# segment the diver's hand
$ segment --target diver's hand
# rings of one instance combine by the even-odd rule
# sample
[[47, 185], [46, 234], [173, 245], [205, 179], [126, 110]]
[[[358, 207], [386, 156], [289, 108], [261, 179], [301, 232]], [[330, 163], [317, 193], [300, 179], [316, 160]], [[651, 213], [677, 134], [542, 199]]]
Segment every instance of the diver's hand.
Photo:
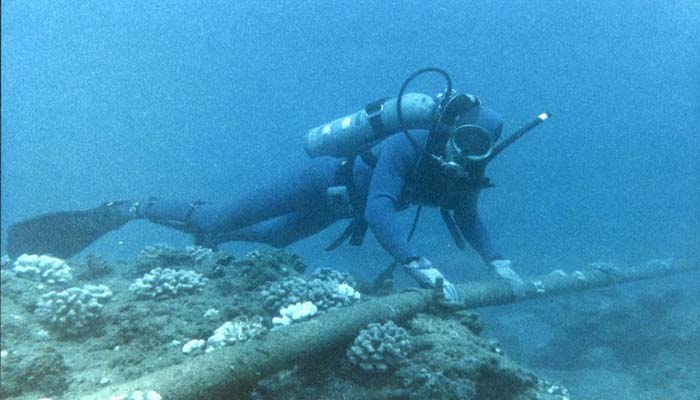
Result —
[[410, 263], [403, 265], [405, 271], [416, 280], [420, 287], [430, 289], [435, 288], [437, 279], [443, 279], [443, 292], [446, 302], [451, 303], [455, 303], [459, 302], [459, 295], [455, 286], [446, 279], [438, 269], [434, 268], [431, 262], [426, 257], [421, 257], [420, 259], [411, 261]]
[[508, 281], [514, 294], [517, 298], [521, 298], [525, 296], [525, 286], [522, 279], [511, 267], [512, 263], [511, 260], [504, 259], [491, 260], [490, 265], [498, 276], [500, 278]]

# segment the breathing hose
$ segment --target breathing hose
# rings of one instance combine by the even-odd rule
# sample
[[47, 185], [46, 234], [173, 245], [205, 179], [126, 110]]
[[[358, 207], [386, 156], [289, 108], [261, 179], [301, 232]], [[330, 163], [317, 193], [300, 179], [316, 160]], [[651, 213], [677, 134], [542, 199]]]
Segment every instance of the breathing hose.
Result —
[[399, 120], [400, 128], [401, 128], [416, 150], [423, 156], [426, 150], [421, 147], [410, 134], [404, 120], [402, 110], [402, 100], [404, 93], [411, 81], [424, 73], [433, 72], [440, 74], [445, 78], [447, 85], [445, 95], [440, 104], [440, 108], [444, 108], [444, 107], [450, 99], [452, 92], [452, 81], [449, 75], [445, 70], [435, 67], [426, 67], [416, 71], [405, 80], [401, 86], [397, 99], [397, 115]]

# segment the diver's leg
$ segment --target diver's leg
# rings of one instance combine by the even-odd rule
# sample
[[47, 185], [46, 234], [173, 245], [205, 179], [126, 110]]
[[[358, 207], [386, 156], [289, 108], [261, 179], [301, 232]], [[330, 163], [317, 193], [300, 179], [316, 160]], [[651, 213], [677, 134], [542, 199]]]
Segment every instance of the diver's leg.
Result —
[[339, 219], [332, 211], [316, 210], [297, 212], [274, 218], [248, 227], [218, 235], [213, 238], [216, 243], [221, 243], [229, 241], [244, 241], [249, 242], [264, 243], [277, 248], [285, 247], [295, 242], [308, 237], [328, 227]]
[[332, 158], [321, 158], [307, 161], [306, 165], [301, 168], [292, 171], [284, 178], [276, 182], [271, 182], [245, 195], [232, 203], [222, 206], [200, 207], [193, 212], [192, 220], [201, 231], [214, 235], [239, 229], [276, 217], [306, 209], [313, 209], [326, 202], [326, 189], [334, 184], [336, 171], [340, 161]]
[[332, 158], [318, 158], [307, 162], [305, 166], [294, 170], [283, 179], [273, 183], [269, 183], [245, 195], [232, 203], [222, 206], [201, 202], [175, 202], [151, 199], [140, 206], [140, 215], [154, 222], [192, 233], [198, 236], [215, 237], [253, 225], [277, 217], [303, 210], [317, 209], [326, 202], [326, 189], [334, 184], [336, 170], [340, 161]]
[[[14, 224], [8, 228], [8, 251], [13, 255], [32, 251], [69, 257], [85, 248], [104, 234], [120, 227], [129, 221], [143, 218], [193, 234], [202, 242], [215, 246], [217, 242], [207, 241], [208, 237], [238, 230], [257, 223], [297, 211], [320, 209], [326, 200], [326, 189], [334, 183], [339, 160], [330, 158], [321, 158], [308, 161], [304, 167], [295, 169], [284, 179], [256, 190], [224, 208], [200, 202], [180, 202], [164, 201], [152, 198], [142, 202], [116, 201], [106, 203], [94, 209], [53, 213]], [[297, 235], [307, 234], [301, 227]], [[293, 231], [289, 230], [289, 238], [293, 238]], [[313, 224], [307, 229], [317, 229]]]

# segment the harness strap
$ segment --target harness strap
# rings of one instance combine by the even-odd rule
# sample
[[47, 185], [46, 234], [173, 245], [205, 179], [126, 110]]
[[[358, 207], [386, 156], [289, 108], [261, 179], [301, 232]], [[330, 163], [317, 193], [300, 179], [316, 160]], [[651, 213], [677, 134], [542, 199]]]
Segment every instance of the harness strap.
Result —
[[341, 234], [341, 235], [328, 245], [324, 250], [327, 251], [331, 251], [337, 249], [341, 245], [353, 234], [354, 228], [355, 219], [353, 219]]
[[464, 250], [466, 246], [465, 240], [460, 232], [452, 214], [451, 214], [449, 209], [442, 207], [440, 209], [440, 214], [448, 230], [456, 245], [460, 250]]
[[355, 158], [347, 160], [342, 160], [336, 172], [336, 182], [346, 186], [351, 204], [355, 212], [355, 215], [340, 236], [324, 249], [330, 251], [337, 248], [350, 238], [350, 244], [354, 246], [360, 246], [363, 242], [368, 228], [368, 224], [364, 218], [364, 210], [365, 206], [360, 198], [355, 185], [353, 177], [353, 170]]
[[353, 246], [361, 246], [363, 242], [367, 232], [368, 228], [368, 224], [366, 220], [365, 220], [363, 216], [359, 216], [353, 219], [353, 224], [354, 228], [352, 234], [350, 238], [349, 244]]
[[342, 160], [336, 172], [336, 182], [341, 185], [346, 186], [351, 204], [355, 210], [364, 212], [364, 205], [359, 197], [358, 191], [353, 178], [353, 171], [356, 158], [354, 156], [353, 158]]
[[336, 249], [350, 238], [350, 244], [354, 246], [358, 246], [362, 244], [368, 226], [362, 217], [362, 219], [356, 217], [352, 219], [348, 225], [341, 234], [341, 235], [325, 248], [325, 251], [331, 251]]
[[360, 158], [367, 164], [373, 168], [376, 167], [378, 161], [378, 157], [370, 150], [368, 150], [360, 154]]
[[414, 216], [413, 222], [411, 228], [407, 237], [407, 241], [411, 241], [417, 227], [418, 221], [419, 221], [422, 209], [422, 205], [419, 205]]

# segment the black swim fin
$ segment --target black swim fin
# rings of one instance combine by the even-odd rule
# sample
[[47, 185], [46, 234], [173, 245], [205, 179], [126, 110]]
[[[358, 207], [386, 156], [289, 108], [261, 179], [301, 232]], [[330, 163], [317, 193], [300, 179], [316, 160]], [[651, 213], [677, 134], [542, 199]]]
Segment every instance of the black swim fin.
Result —
[[8, 228], [7, 251], [8, 255], [13, 258], [25, 253], [30, 254], [47, 254], [64, 259], [73, 256], [87, 247], [106, 233], [119, 228], [132, 219], [125, 210], [129, 209], [130, 203], [123, 201], [105, 203], [93, 209], [85, 210], [56, 212], [38, 216], [12, 225]]

